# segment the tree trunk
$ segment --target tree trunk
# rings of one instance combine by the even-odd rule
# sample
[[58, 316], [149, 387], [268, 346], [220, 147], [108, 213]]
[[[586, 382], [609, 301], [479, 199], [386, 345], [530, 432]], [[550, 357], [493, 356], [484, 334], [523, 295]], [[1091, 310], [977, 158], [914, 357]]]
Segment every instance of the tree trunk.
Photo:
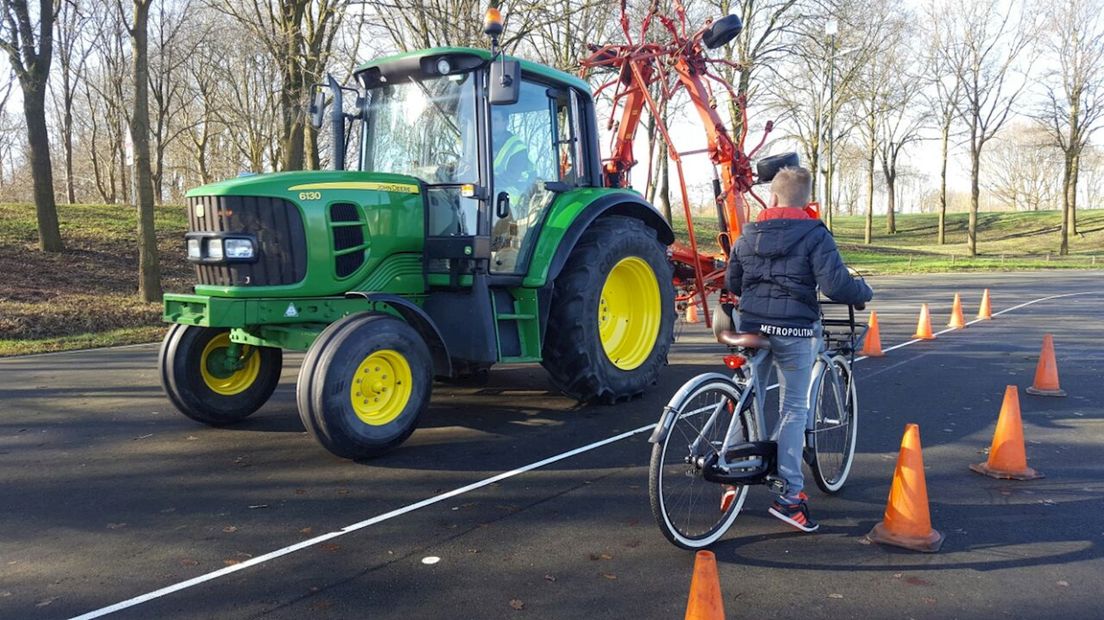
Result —
[[818, 141], [814, 146], [810, 160], [809, 170], [811, 178], [811, 188], [810, 199], [813, 203], [818, 201], [818, 180], [819, 174], [820, 146]]
[[318, 139], [318, 131], [312, 126], [305, 126], [306, 136], [306, 142], [307, 144], [306, 151], [308, 155], [308, 165], [311, 170], [320, 170], [321, 168]]
[[941, 158], [940, 181], [940, 201], [939, 208], [937, 241], [940, 246], [946, 244], [946, 222], [947, 200], [947, 174], [948, 150], [950, 123], [946, 122], [942, 128], [941, 139]]
[[64, 249], [60, 233], [53, 183], [49, 138], [45, 115], [45, 78], [40, 80], [33, 78], [38, 84], [23, 82], [24, 110], [27, 127], [31, 169], [33, 180], [33, 194], [36, 206], [37, 224], [40, 250], [47, 252], [60, 252]]
[[659, 156], [658, 168], [656, 182], [655, 201], [654, 203], [664, 215], [669, 223], [672, 221], [673, 215], [670, 197], [669, 169], [668, 154], [665, 144], [660, 137], [661, 146]]
[[895, 173], [889, 173], [886, 177], [888, 199], [887, 206], [886, 232], [891, 235], [896, 234], [895, 218], [896, 200], [896, 194]]
[[1067, 153], [1064, 159], [1063, 184], [1062, 219], [1060, 227], [1060, 242], [1059, 255], [1069, 255], [1070, 214], [1072, 182], [1073, 162], [1073, 156]]
[[968, 255], [972, 257], [977, 255], [977, 220], [980, 194], [979, 185], [980, 159], [980, 148], [971, 148], [971, 198], [969, 211], [968, 232]]
[[134, 24], [131, 34], [133, 50], [134, 106], [130, 127], [134, 151], [134, 168], [138, 217], [139, 261], [139, 297], [146, 302], [160, 301], [163, 293], [161, 284], [158, 251], [154, 220], [154, 200], [151, 174], [148, 87], [148, 13], [151, 0], [134, 0]]
[[304, 78], [301, 64], [302, 36], [299, 23], [302, 18], [306, 3], [298, 0], [293, 2], [285, 2], [282, 8], [281, 25], [286, 31], [284, 45], [284, 57], [280, 59], [282, 78], [280, 97], [280, 104], [282, 120], [281, 151], [281, 170], [301, 170], [304, 166], [305, 131], [302, 104]]
[[864, 243], [868, 245], [872, 243], [873, 213], [874, 193], [874, 176], [875, 154], [872, 148], [868, 154], [867, 165], [867, 204], [864, 234]]
[[71, 82], [69, 71], [67, 70], [62, 73], [63, 83], [62, 91], [63, 103], [62, 131], [65, 167], [66, 200], [68, 204], [75, 204], [75, 189], [73, 161], [73, 128]]
[[886, 187], [888, 196], [887, 205], [886, 230], [887, 234], [896, 234], [895, 218], [896, 202], [896, 180], [895, 157], [892, 144], [888, 148], [884, 149], [882, 159], [883, 175], [886, 183]]
[[1071, 235], [1078, 235], [1076, 210], [1077, 208], [1077, 190], [1079, 178], [1080, 162], [1080, 152], [1074, 158], [1072, 164], [1070, 178], [1070, 196], [1069, 219], [1069, 230]]

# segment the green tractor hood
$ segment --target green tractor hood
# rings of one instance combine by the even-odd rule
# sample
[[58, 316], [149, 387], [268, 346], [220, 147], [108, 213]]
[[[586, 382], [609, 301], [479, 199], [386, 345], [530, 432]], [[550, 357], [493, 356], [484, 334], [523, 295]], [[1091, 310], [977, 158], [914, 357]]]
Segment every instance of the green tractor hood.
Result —
[[341, 296], [347, 291], [423, 292], [424, 284], [421, 258], [425, 229], [422, 181], [410, 176], [356, 171], [299, 171], [239, 177], [188, 191], [190, 236], [245, 236], [255, 240], [257, 255], [254, 261], [196, 263], [197, 279], [196, 294], [215, 297], [316, 297]]
[[417, 178], [403, 175], [343, 170], [345, 171], [301, 171], [248, 175], [202, 186], [189, 191], [186, 197], [213, 196], [264, 196], [286, 198], [298, 198], [299, 192], [325, 191], [327, 195], [335, 191], [378, 191], [407, 194], [419, 194], [421, 183]]

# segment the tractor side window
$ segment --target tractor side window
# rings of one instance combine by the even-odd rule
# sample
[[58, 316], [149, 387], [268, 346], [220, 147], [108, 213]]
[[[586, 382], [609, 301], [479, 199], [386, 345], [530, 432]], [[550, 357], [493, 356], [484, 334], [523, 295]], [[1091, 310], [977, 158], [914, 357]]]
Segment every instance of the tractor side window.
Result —
[[570, 98], [564, 93], [554, 99], [556, 118], [559, 181], [573, 186], [577, 184], [580, 158], [580, 143], [578, 138], [577, 119], [574, 93], [572, 92]]
[[[560, 99], [566, 100], [566, 95], [549, 89], [546, 85], [526, 80], [522, 83], [518, 103], [506, 106], [493, 106], [491, 118], [495, 203], [492, 231], [492, 271], [498, 273], [514, 273], [524, 270], [528, 251], [534, 241], [535, 230], [554, 194], [544, 188], [544, 182], [561, 180]], [[508, 201], [508, 209], [498, 208]]]

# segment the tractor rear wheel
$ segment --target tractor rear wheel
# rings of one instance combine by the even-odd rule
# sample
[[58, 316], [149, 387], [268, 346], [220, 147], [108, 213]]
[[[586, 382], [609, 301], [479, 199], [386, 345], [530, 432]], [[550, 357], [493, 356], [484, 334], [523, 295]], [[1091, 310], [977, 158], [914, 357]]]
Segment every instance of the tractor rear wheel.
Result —
[[304, 358], [297, 381], [297, 400], [300, 417], [307, 431], [330, 452], [343, 458], [362, 459], [377, 456], [399, 445], [414, 431], [418, 418], [428, 406], [433, 378], [433, 368], [429, 349], [417, 331], [405, 322], [389, 315], [362, 313], [348, 316], [330, 325], [317, 337]]
[[239, 360], [229, 360], [227, 354], [230, 350], [229, 330], [176, 324], [170, 328], [162, 344], [159, 356], [159, 372], [163, 388], [174, 406], [189, 418], [213, 426], [222, 426], [239, 422], [259, 409], [269, 398], [278, 384], [282, 368], [282, 352], [279, 348], [241, 346]]
[[671, 344], [675, 310], [671, 271], [664, 246], [657, 240], [655, 232], [638, 219], [609, 215], [594, 222], [579, 240], [555, 282], [543, 351], [543, 364], [561, 390], [580, 401], [614, 402], [638, 395], [654, 382], [667, 357]]

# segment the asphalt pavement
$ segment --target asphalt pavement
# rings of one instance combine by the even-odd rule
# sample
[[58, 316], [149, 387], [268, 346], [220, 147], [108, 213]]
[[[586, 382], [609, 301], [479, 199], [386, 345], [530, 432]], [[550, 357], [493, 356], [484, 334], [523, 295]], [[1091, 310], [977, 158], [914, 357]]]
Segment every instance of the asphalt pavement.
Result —
[[[662, 378], [642, 399], [614, 406], [581, 406], [555, 392], [540, 366], [494, 369], [486, 386], [436, 386], [431, 408], [410, 440], [389, 455], [362, 464], [335, 459], [309, 438], [297, 418], [293, 391], [299, 356], [288, 356], [281, 386], [265, 408], [238, 426], [214, 430], [177, 414], [158, 387], [155, 345], [0, 359], [0, 618], [67, 618], [117, 605], [113, 618], [676, 618], [685, 608], [694, 555], [667, 544], [651, 518], [647, 490], [648, 429], [679, 384], [699, 372], [720, 370], [722, 353], [701, 324], [683, 325]], [[971, 320], [984, 287], [991, 288], [995, 313], [1038, 300], [983, 322], [858, 363], [860, 428], [856, 462], [847, 486], [835, 497], [810, 490], [810, 506], [822, 531], [804, 536], [766, 514], [770, 495], [756, 487], [730, 533], [715, 545], [727, 617], [884, 618], [1099, 617], [1104, 491], [1104, 272], [1037, 272], [1018, 274], [950, 274], [872, 279], [885, 349], [911, 340], [921, 302], [929, 302], [937, 332], [947, 321], [954, 292], [960, 292]], [[863, 536], [882, 516], [904, 425], [920, 424], [933, 525], [947, 536], [941, 552], [928, 555], [861, 543]], [[1028, 459], [1047, 478], [1026, 482], [992, 480], [970, 472], [968, 464], [984, 461], [1006, 385], [1019, 385]], [[1043, 334], [1053, 333], [1064, 398], [1027, 396]]]

